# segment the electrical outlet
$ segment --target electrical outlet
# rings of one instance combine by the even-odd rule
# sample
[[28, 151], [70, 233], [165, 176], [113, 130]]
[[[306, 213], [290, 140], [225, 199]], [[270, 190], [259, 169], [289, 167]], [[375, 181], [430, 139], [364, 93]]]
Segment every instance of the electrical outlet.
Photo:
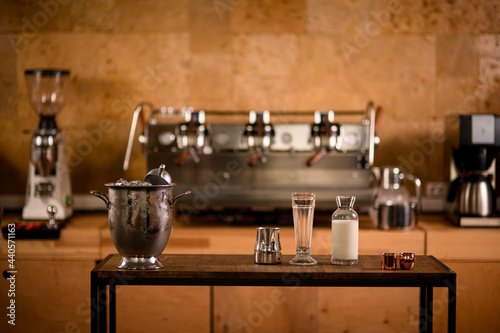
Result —
[[427, 197], [435, 198], [437, 199], [441, 199], [446, 197], [447, 185], [443, 182], [428, 182], [426, 186], [426, 191]]

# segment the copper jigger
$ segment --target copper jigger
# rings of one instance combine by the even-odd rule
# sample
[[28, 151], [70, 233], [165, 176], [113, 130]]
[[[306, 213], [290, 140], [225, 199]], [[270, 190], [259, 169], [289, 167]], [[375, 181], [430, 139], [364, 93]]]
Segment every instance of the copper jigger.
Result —
[[403, 270], [410, 270], [414, 268], [415, 260], [415, 255], [414, 253], [402, 252], [404, 253], [400, 253], [399, 256], [400, 268]]
[[395, 270], [397, 265], [397, 260], [398, 254], [396, 253], [382, 253], [381, 256], [381, 268], [384, 270]]

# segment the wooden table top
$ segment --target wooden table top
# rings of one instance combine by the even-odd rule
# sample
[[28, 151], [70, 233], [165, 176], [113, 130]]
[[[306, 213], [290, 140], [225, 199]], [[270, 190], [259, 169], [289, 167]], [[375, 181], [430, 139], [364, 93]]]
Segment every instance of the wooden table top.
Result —
[[359, 264], [350, 266], [330, 265], [330, 256], [324, 255], [313, 256], [319, 263], [313, 266], [295, 266], [288, 263], [294, 256], [285, 254], [280, 265], [255, 265], [253, 255], [202, 255], [164, 254], [159, 257], [160, 262], [164, 264], [164, 268], [156, 270], [127, 270], [115, 268], [121, 259], [121, 255], [115, 254], [107, 257], [91, 271], [93, 278], [122, 285], [130, 284], [145, 285], [228, 285], [251, 286], [397, 286], [420, 286], [424, 285], [441, 286], [447, 286], [447, 281], [455, 280], [456, 274], [433, 256], [416, 256], [414, 270], [381, 270], [381, 260], [379, 255], [365, 255], [359, 256]]

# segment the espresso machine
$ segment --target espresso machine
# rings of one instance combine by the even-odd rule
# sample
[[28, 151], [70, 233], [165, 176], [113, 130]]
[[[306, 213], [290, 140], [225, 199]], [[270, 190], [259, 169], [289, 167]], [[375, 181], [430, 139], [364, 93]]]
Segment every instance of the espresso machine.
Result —
[[454, 115], [446, 118], [446, 165], [449, 165], [449, 174], [450, 184], [447, 202], [448, 207], [447, 212], [448, 217], [455, 225], [473, 227], [500, 226], [500, 217], [497, 211], [497, 195], [499, 188], [498, 160], [500, 149], [500, 116], [489, 114], [476, 114], [472, 115]]
[[[140, 103], [134, 113], [124, 167], [127, 168], [137, 124], [144, 124], [139, 140], [144, 145], [147, 169], [164, 163], [180, 191], [187, 189], [193, 191], [190, 200], [184, 200], [179, 207], [179, 211], [188, 213], [244, 211], [265, 213], [290, 208], [290, 193], [297, 191], [311, 191], [317, 194], [316, 209], [330, 212], [335, 209], [335, 195], [344, 194], [355, 195], [358, 209], [372, 206], [375, 193], [371, 170], [378, 138], [375, 133], [375, 120], [376, 112], [373, 103], [368, 103], [366, 109], [337, 111], [330, 110], [288, 111], [251, 110], [247, 111], [197, 110], [190, 108], [176, 109], [172, 107], [155, 108], [150, 102]], [[145, 111], [151, 111], [149, 120], [144, 120]]]
[[25, 75], [30, 103], [40, 118], [39, 127], [35, 129], [31, 138], [30, 157], [25, 203], [22, 213], [23, 220], [45, 220], [52, 213], [55, 220], [65, 220], [73, 215], [70, 177], [67, 165], [64, 138], [58, 130], [55, 119], [65, 101], [65, 94], [70, 74], [68, 70], [46, 69], [30, 69], [25, 71]]

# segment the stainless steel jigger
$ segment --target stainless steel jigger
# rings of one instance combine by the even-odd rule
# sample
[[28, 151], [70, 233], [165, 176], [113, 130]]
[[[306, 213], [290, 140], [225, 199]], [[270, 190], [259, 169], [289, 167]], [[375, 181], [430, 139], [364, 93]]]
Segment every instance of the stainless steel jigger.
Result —
[[279, 227], [257, 227], [257, 236], [254, 250], [255, 264], [281, 264], [281, 247], [279, 235]]

